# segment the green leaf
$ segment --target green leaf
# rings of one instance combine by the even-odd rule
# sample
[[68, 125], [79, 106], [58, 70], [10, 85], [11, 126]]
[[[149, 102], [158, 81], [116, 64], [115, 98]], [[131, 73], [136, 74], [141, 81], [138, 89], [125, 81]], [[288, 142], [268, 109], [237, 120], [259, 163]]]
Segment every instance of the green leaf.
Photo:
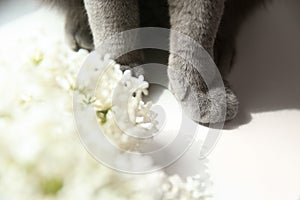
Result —
[[57, 193], [63, 186], [63, 180], [60, 178], [52, 177], [54, 178], [51, 178], [43, 179], [40, 184], [42, 190], [44, 194], [49, 195], [53, 195], [57, 194]]

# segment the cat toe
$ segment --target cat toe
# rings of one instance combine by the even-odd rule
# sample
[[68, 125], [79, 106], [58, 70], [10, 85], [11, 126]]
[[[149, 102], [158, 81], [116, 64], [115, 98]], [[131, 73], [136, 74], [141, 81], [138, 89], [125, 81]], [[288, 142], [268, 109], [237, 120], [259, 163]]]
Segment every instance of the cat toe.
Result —
[[[187, 84], [186, 80], [182, 76], [174, 77], [174, 73], [172, 76], [169, 76], [170, 85], [170, 89], [180, 103], [184, 112], [187, 116], [193, 120], [202, 124], [206, 124], [224, 122], [233, 119], [236, 115], [238, 111], [238, 102], [237, 98], [233, 92], [227, 84], [225, 84], [225, 88], [221, 87], [211, 88], [209, 91], [202, 89], [206, 87], [196, 87], [200, 84]], [[205, 84], [204, 82], [201, 84]]]

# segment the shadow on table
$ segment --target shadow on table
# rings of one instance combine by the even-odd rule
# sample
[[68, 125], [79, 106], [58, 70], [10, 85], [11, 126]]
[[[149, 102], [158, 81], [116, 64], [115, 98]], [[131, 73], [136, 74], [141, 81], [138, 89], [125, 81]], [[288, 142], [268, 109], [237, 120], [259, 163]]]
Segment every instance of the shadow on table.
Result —
[[225, 129], [233, 129], [250, 122], [252, 118], [251, 115], [256, 113], [271, 112], [282, 110], [293, 109], [300, 110], [300, 9], [299, 2], [293, 1], [277, 2], [266, 11], [258, 11], [247, 23], [242, 29], [238, 39], [237, 50], [238, 51], [236, 63], [229, 78], [229, 80], [239, 99], [240, 103], [240, 110], [237, 118], [225, 124]]

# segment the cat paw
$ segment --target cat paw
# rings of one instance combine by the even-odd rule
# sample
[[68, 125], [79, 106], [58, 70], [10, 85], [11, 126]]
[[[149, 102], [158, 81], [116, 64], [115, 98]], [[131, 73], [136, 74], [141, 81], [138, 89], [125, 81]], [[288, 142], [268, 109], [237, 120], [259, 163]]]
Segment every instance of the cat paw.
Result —
[[77, 51], [80, 49], [85, 49], [90, 51], [94, 49], [93, 40], [92, 34], [90, 28], [87, 15], [85, 12], [84, 8], [75, 8], [69, 10], [66, 17], [65, 28], [65, 34], [66, 40], [68, 44], [72, 50]]
[[201, 76], [196, 76], [192, 73], [187, 74], [181, 72], [177, 70], [172, 70], [168, 69], [169, 81], [169, 86], [171, 91], [180, 102], [185, 113], [189, 117], [195, 121], [205, 124], [222, 122], [233, 119], [236, 115], [238, 111], [238, 101], [236, 96], [230, 88], [226, 82], [225, 84], [225, 88], [219, 87], [212, 87], [209, 91], [206, 85]]
[[229, 85], [230, 84], [226, 81], [224, 81], [225, 90], [226, 94], [226, 105], [227, 109], [226, 114], [226, 119], [227, 121], [231, 120], [235, 118], [238, 112], [239, 104], [238, 99], [234, 92]]

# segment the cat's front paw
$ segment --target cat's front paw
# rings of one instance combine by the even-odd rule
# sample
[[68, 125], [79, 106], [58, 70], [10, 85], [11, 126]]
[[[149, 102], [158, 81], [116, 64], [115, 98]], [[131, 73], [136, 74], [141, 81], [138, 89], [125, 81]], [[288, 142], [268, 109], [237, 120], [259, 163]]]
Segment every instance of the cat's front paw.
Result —
[[168, 72], [170, 84], [170, 89], [175, 96], [180, 102], [185, 113], [192, 119], [197, 122], [205, 124], [222, 122], [224, 121], [233, 119], [236, 115], [238, 111], [238, 102], [237, 98], [226, 82], [225, 88], [219, 87], [212, 87], [209, 91], [206, 85], [201, 76], [197, 75], [197, 72], [191, 73], [190, 72], [171, 69], [170, 68]]
[[84, 8], [74, 8], [69, 10], [66, 17], [65, 28], [65, 32], [66, 40], [71, 49], [75, 50], [73, 51], [77, 51], [80, 49], [85, 49], [90, 51], [94, 49], [93, 39], [89, 24], [87, 15], [85, 12]]

